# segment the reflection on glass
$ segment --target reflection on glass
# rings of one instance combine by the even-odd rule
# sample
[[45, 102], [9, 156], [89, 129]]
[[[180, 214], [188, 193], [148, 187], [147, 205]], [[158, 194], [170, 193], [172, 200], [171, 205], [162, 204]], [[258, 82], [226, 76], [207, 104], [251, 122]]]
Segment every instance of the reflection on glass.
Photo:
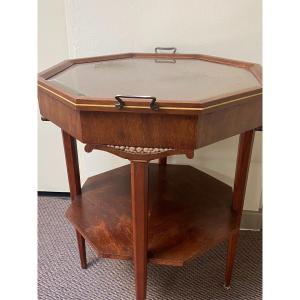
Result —
[[176, 63], [164, 63], [155, 61], [155, 59], [145, 59], [138, 58], [134, 59], [120, 59], [98, 62], [80, 64], [76, 64], [49, 79], [53, 83], [63, 87], [74, 94], [97, 98], [113, 98], [117, 95], [149, 95], [157, 97], [158, 99], [173, 100], [200, 101], [204, 99], [215, 97], [230, 93], [237, 93], [245, 90], [258, 88], [261, 86], [256, 79], [251, 73], [244, 69], [226, 65], [198, 60], [188, 59], [176, 59]]

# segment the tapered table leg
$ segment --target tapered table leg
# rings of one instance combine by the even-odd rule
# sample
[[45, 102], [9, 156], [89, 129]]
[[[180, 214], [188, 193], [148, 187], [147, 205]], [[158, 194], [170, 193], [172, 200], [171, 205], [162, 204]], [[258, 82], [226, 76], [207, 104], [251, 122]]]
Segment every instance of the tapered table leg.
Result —
[[234, 187], [233, 194], [233, 200], [232, 207], [237, 213], [237, 220], [236, 229], [231, 235], [228, 242], [228, 249], [226, 269], [225, 276], [225, 287], [229, 289], [232, 276], [234, 260], [235, 257], [238, 240], [240, 225], [243, 210], [247, 181], [250, 162], [254, 138], [254, 130], [250, 130], [240, 135], [236, 167]]
[[[63, 143], [64, 147], [68, 178], [70, 190], [71, 200], [74, 201], [77, 195], [81, 194], [81, 186], [78, 159], [76, 140], [66, 132], [62, 130]], [[76, 230], [76, 234], [79, 251], [80, 257], [81, 267], [86, 270], [87, 267], [86, 256], [85, 241], [81, 234]]]
[[148, 162], [140, 161], [131, 161], [131, 179], [132, 201], [133, 236], [134, 263], [135, 273], [136, 295], [137, 300], [146, 300], [147, 278], [147, 258], [148, 236]]
[[224, 285], [227, 290], [228, 288], [229, 290], [231, 281], [233, 270], [234, 260], [236, 253], [237, 243], [238, 241], [239, 231], [232, 233], [228, 241], [227, 259], [226, 266], [225, 279], [225, 283]]

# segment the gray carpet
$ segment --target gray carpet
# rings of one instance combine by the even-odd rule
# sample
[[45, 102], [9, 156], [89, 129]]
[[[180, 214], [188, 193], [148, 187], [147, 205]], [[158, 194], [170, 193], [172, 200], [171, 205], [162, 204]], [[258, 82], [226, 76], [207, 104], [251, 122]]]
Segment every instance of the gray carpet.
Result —
[[[79, 266], [79, 260], [74, 230], [65, 218], [64, 213], [69, 204], [69, 198], [39, 197], [38, 204], [39, 219], [38, 244], [39, 255], [38, 262], [38, 294], [40, 300], [80, 300], [106, 300], [135, 299], [133, 270], [131, 262], [105, 259], [97, 259], [91, 249], [87, 246], [87, 255], [89, 266], [87, 270], [82, 270]], [[147, 299], [155, 300], [209, 300], [242, 299], [246, 300], [262, 299], [262, 269], [261, 265], [262, 247], [261, 232], [242, 231], [239, 244], [231, 290], [224, 290], [223, 283], [226, 249], [226, 243], [221, 244], [201, 257], [191, 262], [186, 266], [182, 268], [164, 266], [148, 265], [148, 290]]]

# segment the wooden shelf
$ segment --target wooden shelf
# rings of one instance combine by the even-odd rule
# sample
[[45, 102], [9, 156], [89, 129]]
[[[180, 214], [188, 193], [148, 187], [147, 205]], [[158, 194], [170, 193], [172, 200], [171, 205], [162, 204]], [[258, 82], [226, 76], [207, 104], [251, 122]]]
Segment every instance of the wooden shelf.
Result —
[[[235, 230], [236, 214], [231, 210], [232, 188], [210, 176], [190, 166], [176, 165], [159, 166], [155, 164], [149, 164], [149, 239], [148, 252], [149, 262], [157, 264], [180, 266], [226, 239], [231, 231]], [[132, 259], [132, 252], [131, 196], [130, 185], [130, 166], [129, 165], [89, 178], [83, 186], [82, 193], [70, 206], [66, 213], [68, 219], [94, 249], [98, 256], [119, 259]]]

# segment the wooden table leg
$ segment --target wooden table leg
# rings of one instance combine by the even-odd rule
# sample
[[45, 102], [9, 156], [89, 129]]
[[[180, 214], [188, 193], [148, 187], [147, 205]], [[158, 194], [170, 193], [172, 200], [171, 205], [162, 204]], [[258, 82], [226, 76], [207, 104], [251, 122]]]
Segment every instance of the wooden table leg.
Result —
[[[77, 195], [81, 194], [81, 186], [78, 159], [76, 140], [66, 132], [62, 130], [63, 143], [64, 147], [68, 178], [70, 190], [71, 200], [74, 201], [76, 196]], [[80, 256], [81, 266], [83, 269], [87, 269], [86, 253], [85, 244], [85, 240], [80, 233], [76, 229], [76, 234], [79, 251]]]
[[147, 264], [148, 260], [147, 258], [148, 236], [148, 162], [144, 161], [131, 161], [131, 180], [132, 202], [133, 237], [134, 261], [136, 292], [136, 300], [146, 300], [147, 278]]
[[235, 176], [234, 188], [233, 193], [233, 199], [232, 208], [236, 211], [238, 216], [237, 219], [236, 229], [231, 235], [228, 242], [228, 249], [226, 269], [225, 278], [225, 287], [229, 289], [232, 276], [234, 260], [237, 246], [240, 226], [244, 203], [248, 174], [251, 157], [252, 150], [254, 138], [254, 130], [250, 130], [240, 135], [236, 167]]
[[167, 163], [167, 157], [162, 157], [164, 158], [159, 158], [159, 165], [166, 165]]

